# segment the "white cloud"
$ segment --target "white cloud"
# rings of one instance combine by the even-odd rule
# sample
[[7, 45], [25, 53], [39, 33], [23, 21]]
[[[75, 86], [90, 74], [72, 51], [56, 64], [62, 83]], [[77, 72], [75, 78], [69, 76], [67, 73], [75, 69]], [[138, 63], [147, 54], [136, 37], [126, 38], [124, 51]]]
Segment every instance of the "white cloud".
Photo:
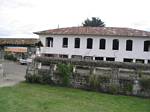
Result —
[[88, 17], [100, 17], [106, 24], [106, 26], [130, 27], [141, 29], [148, 30], [150, 29], [150, 21], [149, 23], [150, 17], [149, 11], [150, 9], [149, 4], [149, 0], [0, 0], [0, 34], [5, 34], [9, 35], [19, 33], [27, 34], [31, 34], [33, 31], [44, 30], [50, 28], [55, 28], [59, 25], [61, 27], [77, 26], [82, 24], [81, 23]]

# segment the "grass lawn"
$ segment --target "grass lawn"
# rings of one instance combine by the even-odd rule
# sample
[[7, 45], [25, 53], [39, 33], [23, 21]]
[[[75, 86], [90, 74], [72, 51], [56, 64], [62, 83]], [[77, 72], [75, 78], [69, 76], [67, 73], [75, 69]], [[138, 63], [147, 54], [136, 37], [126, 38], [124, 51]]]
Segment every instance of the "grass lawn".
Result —
[[150, 99], [144, 99], [135, 97], [121, 96], [117, 96], [105, 94], [100, 93], [83, 91], [83, 90], [74, 89], [59, 87], [53, 87], [46, 85], [30, 84], [24, 83], [22, 83], [12, 87], [6, 87], [0, 88], [0, 112], [150, 112]]

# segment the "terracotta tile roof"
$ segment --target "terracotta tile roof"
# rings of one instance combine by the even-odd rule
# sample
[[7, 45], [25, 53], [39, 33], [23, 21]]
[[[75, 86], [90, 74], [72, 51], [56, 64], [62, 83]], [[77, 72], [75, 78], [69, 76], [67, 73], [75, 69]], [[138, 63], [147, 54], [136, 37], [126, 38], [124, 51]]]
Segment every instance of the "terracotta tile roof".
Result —
[[62, 28], [54, 29], [47, 30], [36, 32], [33, 33], [40, 35], [41, 34], [47, 35], [45, 34], [58, 35], [91, 35], [106, 36], [128, 36], [143, 37], [150, 37], [150, 32], [145, 31], [141, 30], [134, 29], [130, 28], [126, 28], [112, 27], [70, 27], [66, 28]]
[[36, 45], [34, 44], [38, 42], [38, 40], [36, 39], [13, 39], [9, 38], [11, 39], [6, 38], [8, 39], [4, 38], [0, 38], [0, 46], [11, 45], [17, 45], [24, 46], [28, 45], [26, 46], [31, 45]]

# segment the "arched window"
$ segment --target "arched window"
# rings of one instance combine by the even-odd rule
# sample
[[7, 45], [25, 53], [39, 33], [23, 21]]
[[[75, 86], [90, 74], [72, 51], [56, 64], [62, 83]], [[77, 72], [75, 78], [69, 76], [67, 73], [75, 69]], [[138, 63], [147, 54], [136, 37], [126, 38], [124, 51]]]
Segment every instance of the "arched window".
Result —
[[126, 40], [126, 50], [128, 51], [132, 51], [133, 41], [131, 40]]
[[62, 47], [64, 48], [67, 48], [68, 46], [68, 38], [63, 38], [63, 42], [62, 45], [63, 43]]
[[113, 42], [113, 50], [118, 50], [119, 48], [119, 40], [118, 39], [114, 39]]
[[53, 47], [53, 38], [51, 37], [47, 37], [46, 40], [46, 47]]
[[80, 48], [80, 38], [75, 38], [75, 42], [74, 47], [76, 48]]
[[87, 49], [92, 49], [93, 43], [93, 39], [92, 38], [88, 38], [87, 41]]
[[149, 50], [150, 52], [150, 40], [146, 40], [148, 41], [144, 41], [144, 51], [148, 52]]
[[105, 49], [106, 44], [106, 40], [104, 39], [100, 39], [100, 44], [99, 49]]

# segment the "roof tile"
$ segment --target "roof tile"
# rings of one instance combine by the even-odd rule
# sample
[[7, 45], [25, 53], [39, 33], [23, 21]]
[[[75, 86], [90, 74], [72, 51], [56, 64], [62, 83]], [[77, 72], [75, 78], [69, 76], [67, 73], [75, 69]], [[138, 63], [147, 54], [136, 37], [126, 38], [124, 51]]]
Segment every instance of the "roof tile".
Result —
[[40, 35], [41, 34], [47, 35], [45, 34], [58, 35], [91, 35], [106, 36], [128, 36], [143, 37], [150, 37], [150, 32], [141, 30], [134, 29], [130, 28], [126, 28], [112, 27], [70, 27], [66, 28], [62, 28], [54, 29], [47, 30], [36, 32], [33, 33]]

